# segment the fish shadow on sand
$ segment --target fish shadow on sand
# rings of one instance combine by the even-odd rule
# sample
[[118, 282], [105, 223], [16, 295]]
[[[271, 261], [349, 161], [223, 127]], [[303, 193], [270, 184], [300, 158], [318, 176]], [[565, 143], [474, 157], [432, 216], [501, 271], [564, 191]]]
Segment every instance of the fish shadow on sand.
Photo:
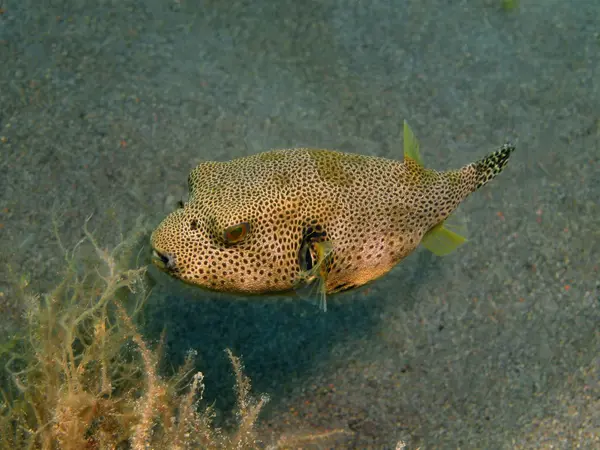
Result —
[[319, 309], [318, 304], [292, 296], [245, 297], [211, 292], [183, 284], [152, 268], [149, 272], [149, 278], [156, 283], [145, 306], [143, 332], [151, 342], [156, 342], [165, 329], [165, 367], [177, 367], [182, 364], [188, 351], [192, 349], [198, 351], [196, 368], [205, 374], [205, 399], [209, 404], [214, 402], [217, 410], [229, 411], [235, 403], [234, 378], [230, 363], [224, 351], [228, 347], [243, 360], [246, 374], [252, 379], [253, 393], [268, 393], [274, 401], [283, 397], [303, 379], [328, 362], [332, 347], [344, 342], [350, 344], [369, 339], [385, 316], [385, 312], [392, 302], [409, 312], [418, 300], [412, 293], [416, 287], [439, 274], [440, 259], [425, 251], [415, 253], [401, 266], [382, 279], [356, 291], [327, 297], [328, 309], [326, 313]]

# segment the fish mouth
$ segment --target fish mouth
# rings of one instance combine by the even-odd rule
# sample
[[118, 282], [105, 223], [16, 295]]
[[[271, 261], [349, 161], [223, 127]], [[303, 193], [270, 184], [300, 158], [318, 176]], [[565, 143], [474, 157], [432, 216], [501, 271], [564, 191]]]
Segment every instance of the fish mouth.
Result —
[[160, 251], [156, 249], [153, 249], [151, 258], [154, 265], [160, 269], [166, 272], [171, 272], [175, 271], [175, 259], [173, 255], [169, 253]]

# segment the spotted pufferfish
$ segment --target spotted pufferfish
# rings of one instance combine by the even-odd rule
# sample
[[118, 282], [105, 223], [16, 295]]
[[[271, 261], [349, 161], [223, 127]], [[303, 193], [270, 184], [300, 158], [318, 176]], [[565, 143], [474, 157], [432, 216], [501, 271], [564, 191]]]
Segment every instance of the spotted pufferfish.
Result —
[[322, 308], [326, 310], [325, 295], [353, 289], [381, 277], [422, 244], [436, 255], [448, 254], [466, 240], [443, 224], [467, 196], [487, 183], [502, 171], [515, 147], [508, 142], [486, 157], [459, 169], [441, 172], [423, 167], [418, 141], [405, 121], [404, 126], [404, 161], [320, 149], [304, 148], [273, 150], [225, 162], [203, 162], [188, 175], [189, 199], [162, 221], [151, 236], [153, 261], [160, 269], [185, 282], [216, 291], [246, 294], [266, 294], [299, 290], [311, 285], [319, 289]]

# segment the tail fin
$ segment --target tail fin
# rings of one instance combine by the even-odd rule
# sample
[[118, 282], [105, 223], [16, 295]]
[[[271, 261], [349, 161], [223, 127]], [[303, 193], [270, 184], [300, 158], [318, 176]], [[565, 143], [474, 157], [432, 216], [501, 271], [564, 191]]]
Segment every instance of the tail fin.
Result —
[[498, 150], [473, 164], [476, 170], [477, 176], [475, 189], [478, 189], [485, 185], [502, 171], [508, 162], [510, 156], [515, 149], [514, 145], [510, 143], [506, 143]]

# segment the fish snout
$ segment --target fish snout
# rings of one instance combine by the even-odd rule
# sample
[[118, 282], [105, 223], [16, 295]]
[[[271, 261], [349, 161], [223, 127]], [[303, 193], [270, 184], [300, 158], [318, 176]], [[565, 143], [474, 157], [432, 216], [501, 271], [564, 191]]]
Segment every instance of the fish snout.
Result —
[[158, 267], [162, 270], [171, 272], [175, 270], [175, 258], [173, 254], [166, 252], [162, 252], [156, 249], [152, 249], [152, 262]]

